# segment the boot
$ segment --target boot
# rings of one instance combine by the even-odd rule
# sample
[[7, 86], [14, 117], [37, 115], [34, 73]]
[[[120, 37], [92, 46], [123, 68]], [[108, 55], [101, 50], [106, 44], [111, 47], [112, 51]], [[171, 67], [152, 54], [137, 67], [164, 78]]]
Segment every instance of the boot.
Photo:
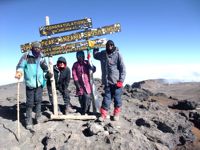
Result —
[[58, 104], [58, 115], [63, 115], [63, 114], [60, 109], [60, 106]]
[[[58, 106], [58, 115], [63, 115], [60, 109], [60, 106], [58, 104], [57, 108]], [[54, 115], [55, 114], [54, 109], [54, 105], [52, 103], [51, 107], [51, 111]]]
[[65, 114], [67, 115], [69, 113], [75, 113], [77, 111], [74, 109], [71, 108], [73, 107], [66, 105], [65, 105]]
[[107, 114], [107, 110], [105, 110], [105, 109], [101, 107], [100, 109], [101, 117], [99, 117], [99, 121], [103, 122], [104, 121], [106, 120]]
[[32, 108], [31, 107], [27, 107], [26, 110], [26, 121], [25, 119], [26, 123], [26, 129], [31, 130], [29, 129], [33, 129], [32, 120]]
[[115, 107], [113, 114], [113, 119], [114, 121], [118, 121], [119, 120], [119, 116], [121, 111], [120, 107]]

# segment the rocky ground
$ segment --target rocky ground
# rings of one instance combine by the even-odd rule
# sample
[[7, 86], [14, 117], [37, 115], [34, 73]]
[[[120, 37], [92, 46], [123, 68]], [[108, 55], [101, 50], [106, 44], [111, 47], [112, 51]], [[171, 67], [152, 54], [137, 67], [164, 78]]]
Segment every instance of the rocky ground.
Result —
[[[44, 92], [42, 109], [43, 113], [42, 116], [44, 121], [38, 124], [34, 124], [34, 131], [25, 130], [24, 120], [25, 116], [25, 90], [23, 82], [20, 85], [20, 139], [18, 138], [17, 131], [17, 112], [16, 108], [17, 98], [17, 84], [13, 84], [2, 86], [0, 88], [1, 97], [0, 98], [0, 133], [2, 138], [0, 138], [0, 149], [20, 149], [24, 150], [31, 149], [59, 149], [57, 150], [71, 149], [84, 150], [103, 149], [146, 150], [195, 150], [200, 149], [199, 139], [200, 141], [200, 115], [199, 111], [200, 93], [200, 83], [182, 83], [170, 84], [162, 80], [148, 80], [146, 81], [138, 82], [131, 85], [125, 85], [122, 97], [123, 101], [122, 113], [119, 121], [113, 121], [112, 116], [113, 106], [111, 106], [110, 115], [105, 122], [101, 123], [96, 120], [52, 120], [50, 117], [51, 113], [46, 88]], [[70, 84], [71, 103], [77, 111], [74, 115], [79, 115], [79, 106], [78, 99], [75, 95], [75, 88], [73, 84]], [[99, 94], [99, 100], [101, 104], [103, 91], [100, 80], [96, 80], [97, 90]], [[62, 109], [63, 102], [62, 97], [58, 94], [58, 102]]]

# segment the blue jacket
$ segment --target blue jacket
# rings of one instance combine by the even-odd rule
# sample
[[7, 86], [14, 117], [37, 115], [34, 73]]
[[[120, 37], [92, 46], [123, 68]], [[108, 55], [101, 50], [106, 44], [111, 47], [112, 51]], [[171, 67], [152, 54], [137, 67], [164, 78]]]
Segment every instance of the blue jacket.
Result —
[[42, 54], [37, 58], [36, 59], [30, 50], [29, 52], [25, 53], [21, 58], [16, 68], [17, 71], [22, 71], [20, 72], [24, 73], [24, 78], [26, 86], [30, 88], [36, 88], [40, 86], [44, 87], [46, 84], [46, 80], [44, 76], [44, 73], [48, 71], [48, 67], [46, 62]]

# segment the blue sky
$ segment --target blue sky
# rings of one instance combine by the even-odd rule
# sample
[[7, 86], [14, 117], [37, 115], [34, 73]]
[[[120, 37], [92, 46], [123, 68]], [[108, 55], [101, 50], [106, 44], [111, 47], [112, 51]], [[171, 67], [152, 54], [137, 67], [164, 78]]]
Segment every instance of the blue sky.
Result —
[[[20, 45], [29, 42], [45, 39], [47, 37], [40, 37], [38, 28], [45, 25], [45, 16], [50, 16], [50, 24], [54, 24], [86, 18], [92, 18], [93, 28], [96, 28], [117, 23], [121, 24], [122, 31], [113, 35], [100, 36], [103, 38], [112, 39], [119, 48], [122, 55], [123, 55], [127, 70], [127, 75], [126, 82], [131, 84], [136, 81], [157, 78], [176, 79], [188, 81], [200, 81], [200, 6], [200, 0], [108, 0], [103, 0], [99, 1], [95, 0], [75, 0], [71, 1], [63, 0], [0, 0], [0, 49], [1, 53], [0, 58], [0, 67], [2, 70], [0, 76], [0, 85], [16, 82], [14, 78], [15, 68], [22, 54], [20, 50]], [[76, 60], [75, 53], [62, 55], [67, 59], [70, 68]], [[92, 60], [97, 67], [96, 78], [101, 76], [100, 65], [98, 61]], [[72, 32], [64, 32], [66, 33], [54, 35], [56, 36], [67, 35]], [[58, 56], [54, 56], [53, 60], [55, 64]]]

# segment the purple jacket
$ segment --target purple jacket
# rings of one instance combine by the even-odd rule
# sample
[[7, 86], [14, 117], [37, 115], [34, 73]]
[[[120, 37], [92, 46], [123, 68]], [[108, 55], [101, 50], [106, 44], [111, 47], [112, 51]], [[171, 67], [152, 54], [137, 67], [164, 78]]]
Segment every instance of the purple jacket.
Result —
[[80, 91], [76, 91], [76, 94], [79, 95], [83, 95], [84, 91], [88, 94], [91, 94], [91, 89], [90, 80], [89, 71], [91, 67], [90, 66], [88, 61], [86, 60], [85, 59], [83, 64], [80, 64], [78, 61], [73, 64], [72, 70], [72, 74], [74, 81], [78, 81], [78, 82], [80, 86]]

